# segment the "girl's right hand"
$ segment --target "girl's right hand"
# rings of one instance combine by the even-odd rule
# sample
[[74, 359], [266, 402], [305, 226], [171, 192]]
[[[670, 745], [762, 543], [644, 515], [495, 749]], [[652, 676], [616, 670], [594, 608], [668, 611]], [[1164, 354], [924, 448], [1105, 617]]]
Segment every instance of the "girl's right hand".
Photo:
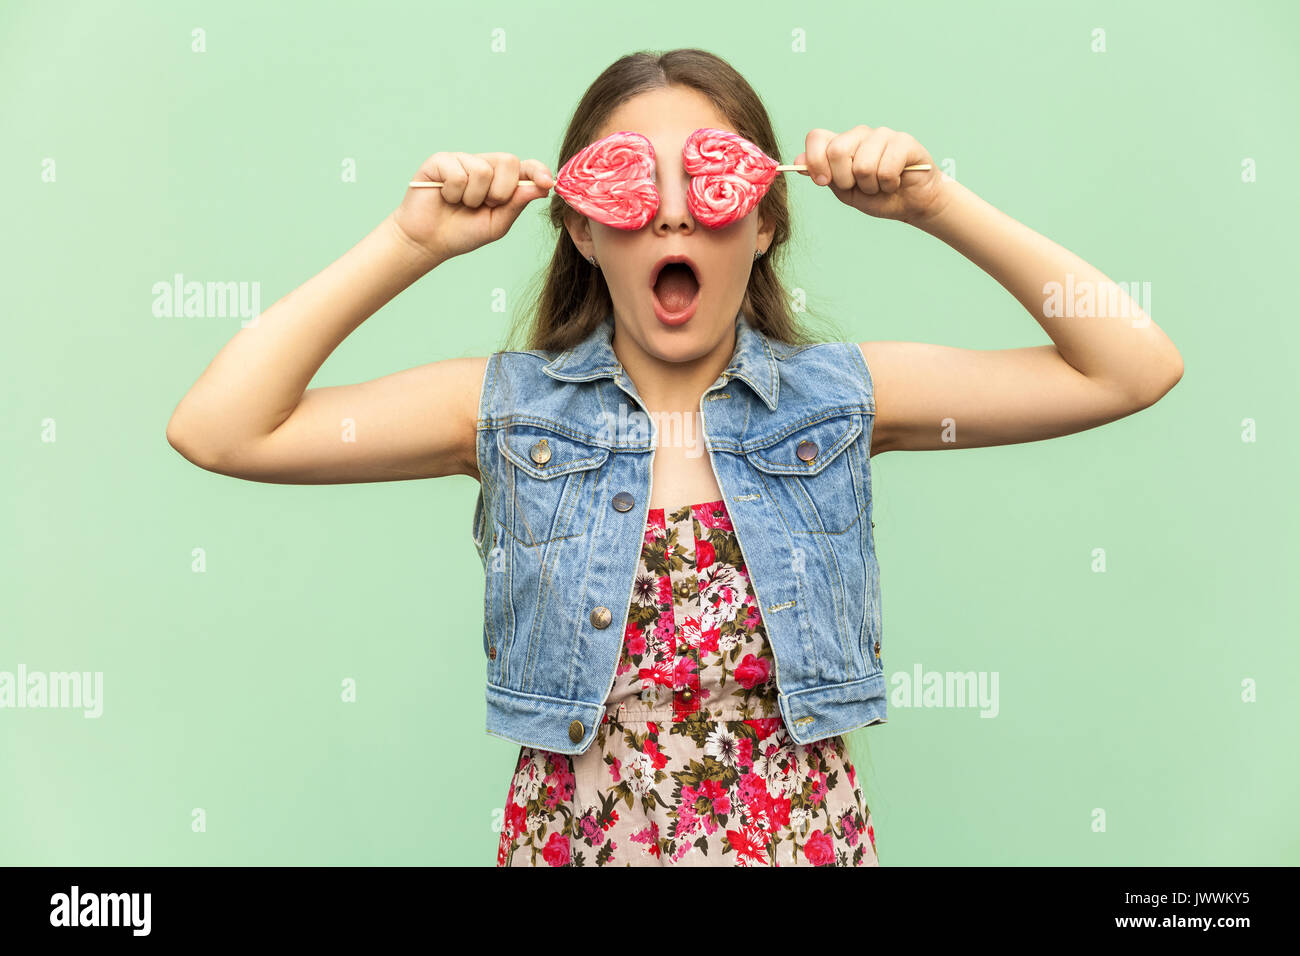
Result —
[[[503, 237], [530, 201], [546, 196], [555, 179], [538, 159], [521, 160], [509, 153], [490, 153], [436, 152], [423, 163], [411, 181], [438, 181], [446, 184], [441, 188], [409, 187], [394, 216], [395, 222], [409, 240], [439, 262], [463, 254]], [[529, 179], [538, 185], [517, 185], [521, 179]]]

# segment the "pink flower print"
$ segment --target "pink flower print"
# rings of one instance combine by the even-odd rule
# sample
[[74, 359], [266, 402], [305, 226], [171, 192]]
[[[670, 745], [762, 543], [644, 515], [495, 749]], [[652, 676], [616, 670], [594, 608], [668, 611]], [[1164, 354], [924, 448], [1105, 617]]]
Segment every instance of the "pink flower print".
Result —
[[683, 799], [674, 831], [674, 838], [685, 841], [700, 831], [701, 822], [698, 815], [691, 805]]
[[735, 676], [738, 682], [747, 690], [751, 690], [754, 686], [767, 680], [769, 675], [769, 668], [766, 659], [756, 657], [753, 653], [745, 655], [736, 667]]
[[855, 818], [855, 811], [851, 809], [842, 814], [841, 821], [846, 841], [850, 847], [855, 847], [858, 842], [860, 833], [856, 827]]
[[804, 856], [815, 866], [835, 865], [835, 853], [833, 843], [829, 834], [821, 830], [816, 830], [810, 834], [803, 848]]
[[829, 792], [826, 782], [826, 775], [819, 771], [814, 777], [809, 800], [813, 806], [819, 805], [825, 798]]
[[645, 854], [660, 858], [659, 831], [657, 822], [651, 821], [648, 826], [631, 834], [630, 839], [635, 843], [645, 844]]
[[565, 866], [571, 862], [569, 840], [557, 831], [553, 831], [543, 849], [542, 855], [547, 864], [553, 867]]
[[738, 795], [741, 801], [748, 806], [755, 807], [761, 810], [766, 796], [766, 780], [757, 774], [750, 772], [742, 775], [738, 783]]

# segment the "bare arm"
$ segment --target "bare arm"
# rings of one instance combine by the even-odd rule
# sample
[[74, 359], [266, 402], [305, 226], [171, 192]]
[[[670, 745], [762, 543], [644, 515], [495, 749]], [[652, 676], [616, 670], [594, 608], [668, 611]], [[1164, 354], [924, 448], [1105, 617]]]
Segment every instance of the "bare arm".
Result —
[[877, 412], [872, 452], [975, 447], [1040, 440], [1081, 431], [1131, 414], [1154, 403], [1178, 382], [1183, 372], [1182, 358], [1168, 337], [1118, 284], [1073, 253], [1009, 217], [954, 181], [942, 185], [947, 195], [934, 214], [913, 224], [948, 243], [993, 277], [1018, 300], [1055, 344], [1003, 350], [976, 350], [913, 342], [880, 341], [860, 343], [876, 391]]
[[[442, 189], [408, 188], [401, 206], [333, 264], [276, 303], [228, 342], [177, 406], [167, 427], [167, 441], [188, 460], [210, 471], [256, 481], [309, 484], [382, 481], [464, 474], [478, 478], [475, 448], [478, 404], [487, 358], [453, 358], [413, 368], [359, 384], [306, 390], [321, 365], [348, 334], [413, 282], [443, 262], [503, 237], [528, 203], [547, 194], [551, 177], [543, 164], [504, 153], [475, 154], [434, 153], [418, 170], [416, 178], [447, 183]], [[518, 187], [521, 171], [531, 177], [530, 185]]]
[[167, 429], [167, 440], [187, 459], [211, 471], [253, 480], [288, 483], [364, 482], [470, 473], [478, 386], [486, 359], [450, 359], [354, 385], [304, 390], [321, 365], [345, 337], [402, 290], [438, 265], [438, 260], [406, 239], [391, 215], [334, 263], [274, 304], [227, 343], [176, 407]]

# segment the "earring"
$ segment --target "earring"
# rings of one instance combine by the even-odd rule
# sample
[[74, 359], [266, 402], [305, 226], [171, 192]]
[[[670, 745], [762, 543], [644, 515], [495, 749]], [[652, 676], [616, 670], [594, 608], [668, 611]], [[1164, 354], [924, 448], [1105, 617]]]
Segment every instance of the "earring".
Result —
[[754, 261], [756, 261], [762, 257], [764, 253], [760, 250], [756, 250], [754, 257]]
[[592, 265], [598, 268], [600, 268], [594, 255], [588, 256], [588, 257], [588, 258]]

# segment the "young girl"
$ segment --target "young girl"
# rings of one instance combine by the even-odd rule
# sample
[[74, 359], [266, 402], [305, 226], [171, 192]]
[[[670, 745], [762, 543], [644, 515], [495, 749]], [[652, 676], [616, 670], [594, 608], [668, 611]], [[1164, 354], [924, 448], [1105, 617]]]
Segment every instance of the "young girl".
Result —
[[[1055, 345], [984, 351], [908, 342], [814, 343], [797, 326], [777, 268], [790, 234], [784, 174], [777, 174], [755, 207], [729, 222], [712, 219], [719, 181], [688, 174], [684, 149], [697, 129], [734, 133], [779, 162], [779, 148], [761, 101], [741, 76], [713, 54], [691, 49], [623, 56], [595, 81], [579, 103], [562, 144], [560, 163], [616, 132], [640, 133], [653, 149], [653, 188], [640, 184], [644, 221], [607, 223], [550, 192], [556, 181], [545, 164], [506, 153], [435, 152], [416, 175], [442, 188], [409, 188], [399, 207], [337, 262], [279, 301], [226, 345], [174, 411], [166, 437], [185, 458], [210, 471], [257, 481], [328, 484], [469, 474], [481, 483], [473, 533], [486, 573], [484, 649], [488, 670], [488, 731], [522, 747], [507, 793], [498, 865], [877, 865], [873, 822], [841, 735], [885, 719], [877, 568], [870, 527], [870, 459], [886, 451], [974, 447], [1040, 440], [1097, 426], [1150, 406], [1181, 378], [1182, 358], [1166, 336], [1103, 274], [942, 175], [927, 150], [908, 134], [883, 127], [809, 131], [798, 158], [812, 182], [858, 212], [907, 224], [942, 239], [1008, 289]], [[529, 202], [548, 195], [557, 241], [525, 350], [440, 361], [354, 386], [306, 389], [324, 360], [366, 317], [439, 264], [503, 237]], [[1091, 312], [1049, 307], [1052, 284], [1086, 292]], [[359, 441], [340, 441], [341, 420], [352, 419]], [[654, 422], [638, 433], [638, 412]]]

